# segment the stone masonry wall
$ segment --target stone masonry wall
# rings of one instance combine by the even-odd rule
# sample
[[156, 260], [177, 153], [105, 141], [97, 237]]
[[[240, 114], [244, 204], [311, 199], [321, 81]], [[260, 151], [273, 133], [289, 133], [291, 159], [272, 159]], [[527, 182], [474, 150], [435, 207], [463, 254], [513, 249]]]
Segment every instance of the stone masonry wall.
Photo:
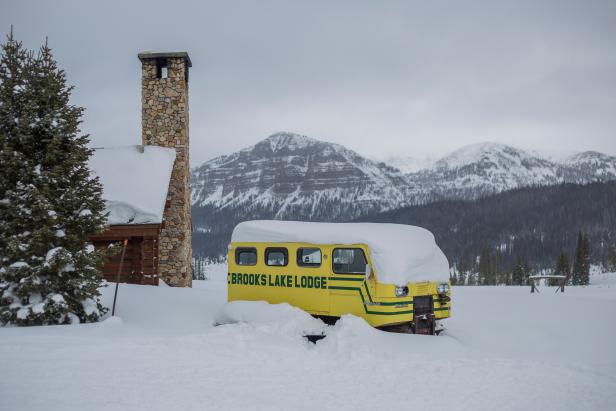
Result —
[[169, 186], [164, 213], [164, 220], [159, 243], [159, 276], [168, 284], [174, 286], [192, 286], [192, 248], [191, 243], [192, 227], [190, 205], [189, 172], [189, 145], [188, 88], [186, 62], [184, 58], [168, 58], [168, 78], [156, 78], [156, 59], [142, 59], [142, 145], [149, 145], [176, 148], [176, 158]]

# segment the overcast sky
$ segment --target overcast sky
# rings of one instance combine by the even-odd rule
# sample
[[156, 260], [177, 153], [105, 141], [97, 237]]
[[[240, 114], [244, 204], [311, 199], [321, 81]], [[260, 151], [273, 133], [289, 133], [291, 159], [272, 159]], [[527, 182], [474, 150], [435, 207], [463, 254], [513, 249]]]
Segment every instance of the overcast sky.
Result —
[[87, 109], [83, 129], [90, 134], [94, 147], [140, 144], [140, 65], [136, 56], [139, 51], [188, 51], [193, 63], [190, 79], [190, 128], [192, 165], [249, 146], [279, 130], [293, 131], [344, 145], [370, 157], [405, 156], [439, 156], [471, 142], [494, 141], [540, 151], [572, 152], [592, 149], [616, 154], [616, 1], [403, 1], [399, 2], [361, 1], [252, 1], [188, 2], [176, 1], [0, 1], [0, 29], [7, 34], [12, 23], [16, 36], [31, 48], [37, 48], [47, 35], [56, 57], [76, 87], [73, 100]]

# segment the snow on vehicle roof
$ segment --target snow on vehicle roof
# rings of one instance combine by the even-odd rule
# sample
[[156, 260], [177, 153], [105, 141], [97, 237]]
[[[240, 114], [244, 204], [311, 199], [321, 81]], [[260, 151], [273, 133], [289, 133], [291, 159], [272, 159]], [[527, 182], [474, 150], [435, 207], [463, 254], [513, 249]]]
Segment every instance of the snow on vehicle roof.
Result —
[[449, 265], [447, 259], [436, 243], [433, 234], [424, 228], [409, 225], [373, 223], [323, 223], [269, 220], [243, 222], [237, 225], [232, 234], [231, 242], [297, 242], [317, 244], [364, 244], [368, 245], [375, 273], [380, 282], [399, 285], [405, 285], [410, 282], [433, 281], [449, 281]]
[[175, 149], [153, 146], [130, 146], [126, 147], [96, 149], [89, 160], [89, 166], [95, 175], [99, 177], [103, 187], [103, 198], [106, 203], [106, 210], [109, 214], [108, 219], [108, 224], [140, 224], [161, 223], [170, 179], [175, 159]]

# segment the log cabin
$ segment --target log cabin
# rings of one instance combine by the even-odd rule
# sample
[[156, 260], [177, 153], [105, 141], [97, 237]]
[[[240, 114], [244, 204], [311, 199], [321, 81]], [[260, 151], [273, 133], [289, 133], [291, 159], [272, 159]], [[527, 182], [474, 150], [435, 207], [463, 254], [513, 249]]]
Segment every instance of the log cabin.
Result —
[[[189, 165], [188, 71], [192, 64], [186, 52], [147, 52], [137, 54], [141, 64], [141, 82], [142, 122], [141, 145], [115, 148], [96, 148], [89, 161], [90, 168], [99, 178], [103, 187], [103, 197], [108, 215], [108, 227], [104, 232], [89, 239], [96, 248], [106, 247], [112, 243], [128, 240], [120, 276], [120, 282], [157, 285], [162, 281], [171, 286], [190, 287], [192, 283], [192, 252], [191, 245], [192, 227], [190, 206]], [[106, 279], [115, 281], [120, 268], [120, 254], [104, 264], [103, 274]]]

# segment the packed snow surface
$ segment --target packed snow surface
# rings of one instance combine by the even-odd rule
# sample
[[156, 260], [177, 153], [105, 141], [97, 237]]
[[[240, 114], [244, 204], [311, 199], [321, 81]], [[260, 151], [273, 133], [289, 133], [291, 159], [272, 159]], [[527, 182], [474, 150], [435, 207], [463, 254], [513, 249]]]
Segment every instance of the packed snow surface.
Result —
[[89, 167], [100, 180], [103, 186], [103, 197], [106, 202], [106, 210], [109, 214], [108, 219], [108, 224], [139, 224], [158, 223], [162, 222], [165, 202], [175, 158], [175, 149], [153, 146], [144, 146], [142, 151], [138, 145], [128, 147], [96, 149], [89, 160]]
[[249, 323], [255, 325], [260, 324], [275, 323], [286, 327], [287, 334], [292, 336], [303, 335], [317, 335], [324, 334], [328, 327], [320, 320], [309, 315], [305, 311], [287, 304], [270, 304], [264, 301], [233, 301], [223, 306], [215, 321], [216, 325], [240, 323]]
[[237, 225], [232, 234], [231, 242], [299, 242], [317, 244], [364, 244], [368, 245], [373, 264], [373, 268], [379, 281], [383, 283], [405, 285], [410, 282], [431, 281], [449, 281], [449, 267], [447, 259], [436, 243], [433, 234], [428, 230], [414, 226], [398, 224], [358, 223], [322, 223], [272, 220], [244, 221]]
[[[554, 293], [554, 288], [540, 288], [540, 294], [530, 294], [530, 287], [453, 287], [453, 317], [445, 321], [446, 331], [439, 337], [388, 333], [376, 330], [357, 317], [345, 316], [334, 326], [326, 326], [299, 310], [284, 304], [268, 306], [264, 303], [226, 304], [226, 266], [212, 266], [208, 273], [209, 281], [195, 281], [191, 289], [120, 284], [117, 309], [118, 316], [96, 324], [40, 327], [0, 328], [0, 410], [20, 411], [177, 410], [351, 410], [404, 409], [480, 410], [613, 410], [616, 399], [616, 355], [613, 344], [616, 337], [616, 273], [601, 275], [599, 285], [566, 288], [565, 293]], [[302, 337], [302, 332], [325, 330], [326, 338], [313, 345]], [[114, 285], [102, 289], [105, 305], [111, 306]], [[223, 318], [225, 325], [213, 326]]]

